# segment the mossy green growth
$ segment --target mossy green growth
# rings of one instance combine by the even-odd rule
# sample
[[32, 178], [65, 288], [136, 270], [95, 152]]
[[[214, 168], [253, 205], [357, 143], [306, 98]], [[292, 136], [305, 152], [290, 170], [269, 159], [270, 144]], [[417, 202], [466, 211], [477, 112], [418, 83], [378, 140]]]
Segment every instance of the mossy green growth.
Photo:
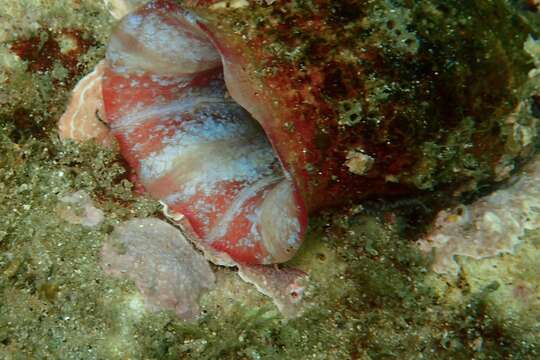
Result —
[[[413, 31], [419, 44], [416, 56], [403, 56], [390, 44], [381, 46], [386, 58], [384, 64], [388, 69], [376, 72], [374, 85], [393, 84], [387, 100], [376, 102], [381, 125], [387, 129], [380, 140], [398, 144], [416, 158], [415, 165], [400, 174], [401, 180], [425, 190], [443, 187], [461, 182], [465, 179], [480, 182], [498, 177], [497, 168], [501, 156], [517, 159], [527, 157], [532, 151], [531, 143], [516, 139], [515, 121], [523, 123], [525, 131], [533, 138], [537, 137], [536, 119], [529, 105], [530, 98], [537, 92], [530, 87], [539, 79], [529, 79], [528, 74], [532, 67], [532, 58], [522, 49], [528, 34], [535, 34], [538, 29], [523, 19], [505, 0], [492, 1], [476, 1], [466, 5], [458, 1], [426, 1], [422, 2], [392, 1], [393, 6], [398, 9], [404, 7], [410, 11], [408, 28]], [[392, 108], [392, 116], [385, 110], [385, 103]], [[517, 144], [512, 149], [504, 144]]]
[[[449, 133], [444, 144], [439, 143], [432, 141], [426, 141], [421, 145], [422, 159], [417, 165], [411, 177], [416, 187], [427, 190], [434, 188], [436, 184], [442, 181], [447, 183], [453, 178], [458, 177], [480, 181], [488, 180], [492, 175], [490, 166], [485, 162], [480, 161], [477, 157], [470, 153], [470, 149], [474, 140], [473, 137], [477, 129], [473, 118], [467, 116], [461, 122], [451, 133]], [[455, 165], [452, 167], [441, 166], [442, 163], [448, 164], [450, 162]]]
[[[5, 358], [17, 358], [17, 354], [36, 358], [117, 358], [176, 359], [180, 358], [223, 359], [303, 359], [307, 357], [318, 359], [415, 357], [422, 353], [425, 358], [467, 358], [479, 353], [478, 338], [482, 338], [481, 351], [489, 358], [498, 358], [499, 344], [526, 359], [535, 357], [532, 340], [523, 342], [519, 332], [499, 321], [491, 311], [488, 293], [472, 292], [461, 306], [445, 307], [424, 280], [430, 262], [399, 234], [399, 228], [389, 224], [372, 215], [323, 215], [314, 220], [303, 251], [289, 264], [309, 271], [312, 283], [307, 292], [305, 313], [300, 318], [284, 321], [268, 299], [256, 305], [248, 305], [248, 299], [235, 298], [231, 304], [220, 304], [218, 298], [205, 306], [202, 318], [197, 323], [185, 323], [169, 312], [149, 313], [144, 309], [143, 300], [131, 282], [107, 277], [97, 265], [101, 242], [116, 222], [132, 217], [156, 215], [156, 203], [133, 194], [115, 154], [91, 144], [60, 143], [53, 137], [43, 141], [30, 137], [14, 142], [16, 132], [12, 124], [2, 124], [1, 150], [3, 154], [0, 175], [1, 192], [0, 211], [0, 354]], [[97, 205], [106, 211], [107, 221], [94, 230], [68, 224], [54, 214], [59, 194], [80, 188], [92, 194]]]
[[[127, 218], [153, 215], [159, 207], [155, 201], [134, 194], [130, 183], [125, 180], [125, 171], [118, 161], [117, 154], [90, 144], [79, 145], [59, 142], [54, 135], [40, 141], [30, 136], [22, 137], [12, 123], [0, 122], [0, 232], [2, 236], [0, 246], [0, 358], [57, 358], [63, 353], [68, 358], [109, 358], [107, 350], [100, 346], [103, 338], [114, 333], [110, 312], [114, 310], [114, 304], [124, 297], [126, 292], [134, 291], [133, 285], [107, 278], [99, 267], [97, 260], [102, 241], [114, 224]], [[76, 190], [84, 190], [92, 195], [96, 203], [108, 213], [107, 220], [98, 228], [91, 229], [66, 223], [56, 213], [59, 197]]]
[[166, 313], [145, 315], [134, 329], [143, 353], [148, 358], [163, 359], [192, 358], [219, 359], [300, 359], [387, 358], [468, 359], [472, 358], [501, 359], [511, 354], [520, 359], [534, 359], [537, 355], [538, 338], [526, 334], [526, 330], [499, 316], [494, 302], [498, 288], [496, 283], [488, 282], [474, 290], [462, 285], [463, 300], [458, 304], [449, 305], [425, 282], [430, 262], [402, 238], [396, 228], [375, 217], [366, 215], [348, 216], [342, 214], [321, 216], [314, 223], [302, 252], [289, 265], [309, 269], [312, 284], [307, 293], [305, 313], [299, 318], [285, 321], [268, 305], [246, 307], [243, 299], [235, 299], [234, 303], [208, 309], [197, 324], [189, 324], [176, 320]]

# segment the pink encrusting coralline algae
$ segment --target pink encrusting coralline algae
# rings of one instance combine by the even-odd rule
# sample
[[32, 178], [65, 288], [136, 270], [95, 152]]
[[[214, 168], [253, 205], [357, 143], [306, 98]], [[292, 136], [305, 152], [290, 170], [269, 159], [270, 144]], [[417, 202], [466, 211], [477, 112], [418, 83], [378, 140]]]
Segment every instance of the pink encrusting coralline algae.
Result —
[[154, 218], [144, 218], [142, 219], [133, 219], [117, 225], [106, 241], [102, 250], [101, 265], [106, 272], [112, 275], [126, 277], [133, 280], [144, 297], [147, 307], [152, 310], [172, 309], [180, 318], [190, 320], [196, 318], [199, 313], [198, 299], [201, 295], [214, 287], [215, 277], [206, 259], [194, 249], [177, 228], [161, 220]]
[[447, 273], [454, 274], [458, 272], [459, 266], [455, 260], [455, 256], [465, 256], [477, 259], [487, 258], [506, 253], [513, 253], [516, 246], [521, 242], [520, 238], [524, 235], [526, 231], [540, 228], [540, 156], [536, 156], [525, 168], [522, 174], [512, 179], [507, 187], [498, 190], [489, 195], [482, 198], [469, 205], [464, 205], [442, 211], [438, 214], [432, 231], [417, 243], [424, 252], [434, 252], [433, 270], [439, 273]]

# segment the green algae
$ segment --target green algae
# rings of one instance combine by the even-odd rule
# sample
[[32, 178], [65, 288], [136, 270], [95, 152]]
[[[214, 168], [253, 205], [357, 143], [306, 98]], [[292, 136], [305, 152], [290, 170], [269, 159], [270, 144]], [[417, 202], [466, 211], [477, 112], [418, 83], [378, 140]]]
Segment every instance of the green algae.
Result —
[[[402, 217], [386, 216], [391, 210], [358, 208], [325, 214], [313, 219], [306, 243], [301, 252], [290, 264], [309, 271], [312, 282], [306, 294], [306, 309], [303, 317], [284, 321], [270, 302], [247, 285], [239, 283], [232, 271], [215, 269], [243, 296], [220, 298], [211, 294], [204, 300], [202, 318], [196, 323], [184, 323], [167, 312], [147, 313], [133, 283], [106, 276], [97, 264], [101, 245], [114, 224], [132, 217], [157, 215], [158, 203], [134, 193], [118, 154], [90, 143], [80, 144], [59, 141], [54, 130], [55, 122], [64, 109], [69, 87], [55, 84], [66, 76], [59, 63], [43, 73], [28, 72], [28, 63], [15, 58], [3, 45], [0, 57], [11, 66], [0, 69], [0, 80], [10, 79], [1, 92], [0, 134], [0, 357], [8, 359], [30, 358], [99, 359], [177, 359], [181, 358], [214, 359], [369, 359], [414, 358], [437, 359], [538, 359], [540, 340], [535, 333], [537, 322], [526, 315], [530, 305], [526, 292], [515, 301], [515, 286], [493, 283], [493, 278], [504, 278], [508, 272], [501, 270], [484, 278], [476, 274], [484, 274], [502, 259], [496, 258], [489, 262], [463, 261], [465, 268], [460, 279], [442, 279], [429, 273], [429, 261], [405, 238]], [[74, 80], [89, 71], [102, 55], [110, 20], [101, 8], [84, 0], [74, 12], [65, 0], [45, 11], [46, 0], [9, 5], [0, 2], [0, 8], [15, 8], [12, 17], [14, 23], [26, 14], [22, 6], [41, 17], [40, 22], [54, 28], [69, 26], [82, 28], [96, 40], [96, 45], [80, 56], [83, 65]], [[75, 190], [86, 190], [107, 216], [100, 228], [90, 229], [64, 222], [54, 213], [60, 196]], [[511, 261], [512, 281], [533, 284], [538, 271], [531, 247], [538, 247], [537, 234], [529, 234], [530, 242]], [[426, 149], [448, 159], [464, 161], [460, 150], [455, 150], [451, 139], [444, 145], [450, 149]], [[19, 33], [8, 40], [26, 39], [39, 30], [31, 20], [25, 26], [17, 25]], [[461, 135], [469, 136], [470, 123], [463, 122]], [[306, 8], [309, 1], [294, 1], [295, 6]], [[510, 312], [500, 312], [512, 303]]]
[[[0, 148], [3, 155], [0, 173], [0, 228], [3, 235], [0, 245], [0, 349], [3, 358], [55, 358], [61, 353], [68, 354], [66, 358], [92, 358], [98, 354], [100, 342], [111, 332], [110, 312], [114, 307], [115, 297], [123, 297], [126, 290], [134, 291], [132, 285], [108, 279], [97, 265], [97, 258], [103, 238], [112, 224], [133, 216], [147, 216], [154, 213], [158, 208], [154, 201], [134, 196], [132, 191], [125, 191], [125, 183], [121, 177], [125, 170], [120, 171], [117, 155], [90, 144], [83, 145], [63, 144], [53, 138], [48, 141], [40, 141], [30, 137], [13, 142], [16, 132], [12, 124], [1, 124]], [[107, 199], [99, 202], [103, 209], [117, 209], [98, 230], [67, 224], [55, 212], [59, 197], [74, 189], [84, 189], [97, 198], [102, 190], [107, 192]]]

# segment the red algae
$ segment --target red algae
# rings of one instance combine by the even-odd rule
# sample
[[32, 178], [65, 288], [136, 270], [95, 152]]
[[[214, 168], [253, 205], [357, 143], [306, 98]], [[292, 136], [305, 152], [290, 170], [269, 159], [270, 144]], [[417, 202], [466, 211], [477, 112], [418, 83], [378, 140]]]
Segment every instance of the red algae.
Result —
[[[28, 63], [28, 71], [33, 72], [43, 72], [52, 70], [54, 65], [58, 60], [68, 71], [67, 82], [63, 85], [66, 86], [83, 70], [79, 63], [81, 55], [85, 54], [91, 47], [97, 45], [96, 41], [78, 29], [70, 29], [66, 28], [55, 32], [46, 30], [39, 33], [26, 39], [20, 39], [16, 40], [10, 44], [10, 50], [22, 59]], [[60, 42], [62, 37], [67, 42], [72, 43], [70, 47], [66, 49], [62, 49]]]

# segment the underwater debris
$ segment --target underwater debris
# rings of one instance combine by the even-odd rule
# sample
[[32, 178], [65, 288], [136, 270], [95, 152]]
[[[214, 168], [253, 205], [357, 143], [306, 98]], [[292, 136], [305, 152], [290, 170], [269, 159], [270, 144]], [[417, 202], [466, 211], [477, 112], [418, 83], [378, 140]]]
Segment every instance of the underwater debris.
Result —
[[520, 242], [520, 237], [524, 235], [526, 230], [540, 229], [540, 156], [536, 156], [524, 169], [523, 173], [515, 178], [510, 186], [496, 191], [476, 201], [470, 205], [461, 205], [454, 208], [441, 211], [437, 216], [433, 230], [424, 238], [418, 242], [420, 249], [426, 252], [434, 251], [434, 257], [433, 270], [439, 273], [445, 273], [456, 274], [459, 269], [458, 263], [454, 260], [454, 256], [458, 255], [481, 259], [491, 257], [505, 253], [513, 253], [515, 248]]
[[104, 219], [103, 211], [95, 207], [88, 193], [81, 190], [64, 196], [60, 199], [60, 203], [57, 208], [57, 214], [66, 221], [72, 224], [79, 224], [88, 227], [95, 227], [102, 223]]
[[359, 149], [354, 149], [349, 151], [346, 156], [347, 161], [345, 163], [349, 170], [351, 172], [357, 175], [365, 175], [372, 167], [375, 160], [374, 158], [364, 153], [361, 148]]
[[152, 310], [172, 309], [180, 317], [187, 320], [195, 319], [199, 313], [198, 299], [205, 292], [214, 287], [215, 277], [206, 260], [195, 250], [178, 229], [167, 223], [155, 218], [139, 218], [124, 222], [117, 226], [105, 242], [101, 254], [101, 265], [106, 272], [115, 276], [123, 276], [133, 280], [145, 299], [146, 306]]

